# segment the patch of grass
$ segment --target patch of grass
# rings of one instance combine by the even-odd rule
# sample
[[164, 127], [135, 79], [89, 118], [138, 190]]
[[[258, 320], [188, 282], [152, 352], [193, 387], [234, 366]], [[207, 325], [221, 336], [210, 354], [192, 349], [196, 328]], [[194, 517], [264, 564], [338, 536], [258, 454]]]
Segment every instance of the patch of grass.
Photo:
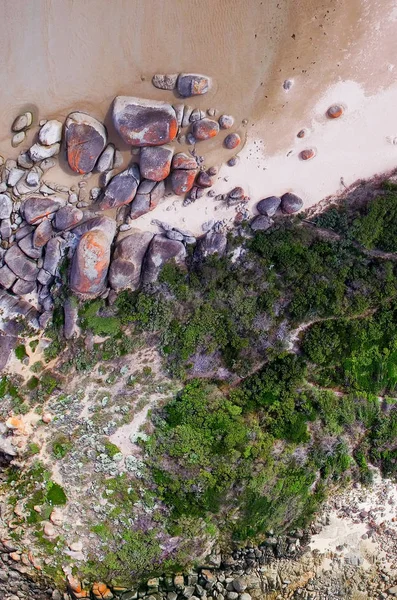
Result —
[[24, 345], [18, 345], [15, 349], [15, 354], [18, 359], [18, 360], [23, 361], [28, 355], [26, 351], [26, 349]]

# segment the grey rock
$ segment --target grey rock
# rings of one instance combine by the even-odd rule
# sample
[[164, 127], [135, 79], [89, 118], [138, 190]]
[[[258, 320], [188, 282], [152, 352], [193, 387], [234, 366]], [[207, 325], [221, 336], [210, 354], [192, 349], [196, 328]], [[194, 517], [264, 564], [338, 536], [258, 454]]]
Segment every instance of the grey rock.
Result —
[[229, 129], [233, 126], [234, 122], [234, 120], [233, 116], [224, 114], [219, 117], [218, 123], [219, 122], [220, 129]]
[[18, 279], [13, 286], [12, 290], [15, 295], [19, 296], [23, 296], [31, 293], [36, 290], [36, 281], [25, 281], [21, 279]]
[[78, 311], [77, 304], [71, 298], [67, 298], [64, 303], [64, 336], [68, 341], [74, 337], [78, 337], [79, 333], [78, 320]]
[[155, 74], [152, 79], [152, 83], [156, 88], [164, 90], [171, 90], [175, 89], [178, 76], [178, 74]]
[[[11, 442], [12, 437], [7, 437], [3, 435], [0, 435], [0, 452], [13, 457], [18, 456], [15, 448]], [[0, 571], [1, 575], [0, 581], [7, 581], [8, 576], [4, 570]], [[0, 343], [0, 348], [3, 350], [1, 347], [1, 340]], [[5, 336], [1, 336], [0, 341], [3, 337]], [[20, 600], [17, 596], [16, 599]], [[9, 357], [9, 353], [7, 358]]]
[[180, 233], [178, 231], [172, 230], [166, 232], [166, 236], [168, 239], [180, 241], [184, 241], [184, 236]]
[[46, 172], [52, 168], [56, 165], [56, 160], [50, 157], [45, 159], [40, 163], [40, 168], [44, 171], [42, 172]]
[[41, 268], [37, 277], [37, 281], [44, 286], [48, 285], [53, 281], [54, 277], [52, 274], [42, 268]]
[[12, 208], [12, 201], [9, 195], [1, 192], [0, 197], [0, 219], [7, 219], [11, 216]]
[[140, 166], [140, 171], [143, 178], [155, 181], [162, 181], [169, 175], [173, 153], [173, 147], [169, 146], [155, 146], [151, 147], [144, 147], [141, 149]]
[[32, 281], [36, 280], [38, 273], [38, 269], [36, 263], [27, 257], [17, 245], [15, 245], [10, 247], [6, 253], [4, 258], [5, 262], [10, 269], [19, 277], [27, 281]]
[[108, 144], [100, 156], [96, 165], [96, 170], [101, 173], [105, 172], [113, 168], [115, 152], [115, 146], [112, 144]]
[[229, 192], [228, 197], [231, 199], [235, 200], [239, 200], [243, 198], [245, 194], [244, 189], [240, 187], [235, 187]]
[[298, 196], [292, 193], [285, 193], [281, 198], [281, 209], [284, 214], [292, 214], [298, 212], [303, 206], [303, 200]]
[[49, 219], [44, 219], [36, 228], [33, 234], [33, 238], [32, 242], [34, 247], [41, 248], [46, 245], [48, 241], [49, 241], [53, 234], [53, 230], [51, 222]]
[[5, 240], [10, 238], [12, 234], [11, 222], [10, 219], [4, 219], [1, 221], [0, 228], [0, 232], [1, 238]]
[[136, 196], [131, 205], [130, 218], [135, 219], [152, 210], [156, 207], [165, 194], [165, 185], [164, 181], [155, 182], [148, 180], [143, 180], [139, 185]]
[[193, 133], [189, 132], [186, 136], [186, 143], [189, 145], [195, 145], [196, 141], [196, 139]]
[[195, 587], [193, 586], [185, 586], [183, 591], [182, 594], [184, 598], [191, 598], [193, 595], [195, 591]]
[[33, 167], [34, 163], [30, 157], [30, 156], [28, 152], [22, 152], [18, 157], [17, 159], [17, 163], [20, 167], [25, 169], [29, 169]]
[[0, 286], [6, 289], [10, 289], [13, 285], [17, 278], [15, 274], [6, 266], [8, 265], [5, 265], [0, 268]]
[[84, 214], [80, 209], [74, 207], [66, 206], [61, 208], [57, 211], [55, 215], [54, 222], [55, 229], [60, 230], [65, 230], [76, 226], [80, 222], [82, 221]]
[[45, 248], [45, 256], [44, 261], [43, 268], [51, 274], [56, 275], [60, 263], [63, 257], [65, 249], [65, 242], [62, 238], [58, 236], [49, 240]]
[[190, 123], [190, 117], [192, 113], [193, 109], [193, 107], [189, 105], [185, 104], [184, 109], [182, 120], [182, 128], [188, 127]]
[[25, 174], [24, 170], [17, 167], [14, 167], [9, 171], [7, 179], [7, 185], [10, 187], [14, 187], [18, 182]]
[[277, 211], [280, 206], [281, 202], [281, 198], [275, 196], [271, 196], [262, 200], [258, 203], [256, 208], [260, 214], [270, 217], [274, 215]]
[[40, 196], [32, 196], [26, 200], [23, 206], [24, 217], [29, 224], [38, 224], [45, 218], [59, 210], [66, 203], [63, 199], [56, 197], [47, 198]]
[[184, 104], [174, 104], [173, 107], [175, 111], [178, 127], [180, 127], [182, 126], [182, 122], [184, 110]]
[[264, 215], [257, 215], [253, 220], [250, 225], [252, 230], [255, 231], [265, 231], [271, 227], [273, 223], [273, 221], [268, 217]]
[[177, 83], [177, 89], [179, 94], [183, 97], [189, 97], [197, 95], [201, 95], [207, 93], [211, 86], [211, 78], [207, 76], [199, 74], [181, 73], [178, 78]]
[[26, 175], [26, 184], [30, 187], [39, 187], [40, 181], [40, 179], [43, 173], [41, 169], [38, 167], [33, 167]]
[[38, 162], [50, 158], [59, 154], [60, 150], [60, 144], [56, 143], [50, 146], [44, 146], [40, 144], [36, 143], [29, 149], [29, 153], [31, 158], [34, 162]]
[[29, 258], [36, 259], [40, 258], [42, 254], [42, 248], [38, 248], [33, 245], [33, 233], [30, 234], [22, 238], [18, 243], [18, 245], [21, 249]]
[[68, 115], [65, 125], [65, 134], [67, 157], [70, 168], [74, 171], [81, 174], [87, 174], [93, 170], [98, 159], [106, 145], [107, 139], [107, 133], [105, 128], [102, 123], [92, 116], [82, 112], [74, 112]]
[[32, 113], [29, 111], [19, 116], [17, 116], [12, 125], [12, 131], [17, 132], [19, 132], [25, 129], [31, 125], [33, 121], [33, 117]]
[[227, 241], [226, 235], [222, 232], [209, 231], [206, 235], [199, 239], [197, 245], [194, 256], [198, 260], [202, 260], [209, 256], [216, 254], [222, 256], [226, 253]]
[[163, 266], [170, 261], [175, 261], [176, 264], [183, 267], [185, 266], [186, 251], [183, 243], [179, 241], [169, 239], [161, 235], [155, 235], [151, 242], [146, 255], [143, 268], [143, 283], [152, 283], [156, 281]]
[[230, 600], [237, 600], [239, 595], [237, 592], [236, 592], [231, 591], [227, 593], [227, 599]]
[[241, 578], [235, 578], [232, 583], [233, 587], [236, 592], [240, 593], [244, 592], [247, 588], [247, 584], [245, 580]]
[[134, 163], [129, 168], [114, 176], [104, 191], [103, 195], [99, 199], [96, 205], [99, 210], [108, 210], [112, 208], [116, 208], [131, 203], [135, 197], [140, 181], [140, 174], [138, 166]]
[[62, 130], [63, 124], [59, 121], [55, 119], [51, 119], [46, 122], [40, 129], [39, 134], [39, 139], [40, 143], [46, 146], [50, 146], [61, 141], [62, 137]]
[[47, 311], [43, 313], [42, 313], [39, 318], [39, 325], [41, 329], [45, 329], [50, 321], [52, 320], [52, 311]]
[[11, 142], [12, 147], [16, 148], [17, 147], [24, 141], [26, 137], [26, 132], [25, 134], [24, 130], [13, 135]]
[[251, 600], [251, 595], [249, 593], [245, 592], [239, 595], [239, 600]]
[[204, 118], [205, 118], [205, 113], [199, 109], [197, 108], [193, 110], [190, 116], [189, 121], [192, 122], [200, 120]]
[[126, 289], [136, 290], [139, 287], [143, 260], [148, 247], [154, 235], [149, 232], [136, 232], [127, 236], [117, 243], [112, 259], [109, 271], [109, 283], [114, 290], [119, 291]]

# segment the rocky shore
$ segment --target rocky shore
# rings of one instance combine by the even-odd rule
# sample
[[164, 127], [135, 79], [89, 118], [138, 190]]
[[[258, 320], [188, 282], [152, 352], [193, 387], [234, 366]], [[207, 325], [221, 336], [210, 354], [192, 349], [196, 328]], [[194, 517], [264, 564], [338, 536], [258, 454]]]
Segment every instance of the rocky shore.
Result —
[[[326, 504], [322, 512], [307, 530], [297, 530], [286, 536], [274, 536], [271, 531], [260, 546], [249, 546], [236, 550], [229, 554], [213, 550], [202, 565], [186, 573], [178, 573], [156, 577], [137, 584], [134, 589], [128, 589], [101, 582], [90, 585], [69, 573], [65, 578], [66, 591], [55, 589], [49, 582], [41, 581], [39, 571], [33, 574], [28, 560], [23, 557], [16, 561], [15, 549], [3, 541], [1, 548], [0, 591], [5, 600], [75, 600], [88, 597], [94, 600], [111, 600], [115, 598], [134, 600], [141, 598], [148, 600], [251, 600], [255, 599], [278, 600], [293, 598], [297, 600], [330, 600], [334, 598], [380, 600], [397, 596], [397, 547], [395, 539], [397, 516], [384, 521], [394, 510], [397, 494], [397, 486], [375, 474], [374, 484], [369, 488], [356, 484], [345, 491], [336, 493]], [[330, 530], [335, 540], [334, 545], [327, 543]], [[367, 510], [359, 510], [364, 502]]]
[[[51, 319], [55, 299], [66, 280], [72, 294], [82, 299], [107, 298], [111, 304], [122, 289], [136, 290], [143, 284], [155, 282], [164, 264], [172, 260], [182, 267], [185, 263], [189, 246], [193, 246], [195, 259], [215, 253], [222, 254], [226, 246], [226, 234], [230, 226], [239, 227], [251, 221], [252, 231], [269, 229], [277, 217], [298, 212], [303, 206], [303, 200], [289, 191], [279, 198], [274, 196], [261, 200], [257, 206], [257, 215], [253, 220], [248, 207], [250, 199], [242, 187], [233, 187], [228, 193], [218, 194], [213, 190], [219, 167], [205, 165], [205, 157], [197, 153], [198, 144], [226, 132], [223, 142], [224, 147], [233, 151], [241, 145], [240, 134], [229, 131], [236, 125], [233, 117], [210, 108], [206, 113], [188, 104], [149, 100], [130, 96], [118, 96], [111, 107], [112, 122], [119, 142], [131, 148], [132, 161], [125, 166], [123, 155], [117, 147], [117, 139], [110, 141], [104, 124], [91, 115], [78, 111], [71, 112], [63, 123], [56, 119], [40, 121], [35, 143], [21, 152], [16, 160], [1, 158], [0, 207], [0, 303], [4, 316], [0, 325], [0, 340], [6, 362], [8, 350], [15, 345], [19, 328], [18, 319], [22, 314], [34, 329], [43, 329]], [[170, 195], [181, 198], [180, 209], [207, 196], [215, 206], [225, 205], [234, 215], [231, 221], [203, 218], [201, 236], [158, 219], [151, 220], [159, 233], [134, 228], [140, 217], [155, 209]], [[173, 90], [182, 100], [207, 93], [213, 84], [210, 77], [198, 74], [158, 75], [153, 76], [153, 85], [162, 90]], [[36, 124], [30, 111], [17, 116], [12, 126], [14, 148], [26, 140], [26, 133]], [[69, 186], [51, 182], [46, 176], [65, 157], [69, 171], [81, 177], [77, 183]], [[69, 339], [78, 333], [70, 303], [65, 303], [65, 337]], [[342, 110], [333, 111], [329, 118], [342, 117]], [[237, 163], [238, 157], [234, 155], [227, 161], [231, 166]], [[90, 177], [99, 180], [99, 185], [90, 186]], [[177, 152], [176, 143], [187, 148]]]

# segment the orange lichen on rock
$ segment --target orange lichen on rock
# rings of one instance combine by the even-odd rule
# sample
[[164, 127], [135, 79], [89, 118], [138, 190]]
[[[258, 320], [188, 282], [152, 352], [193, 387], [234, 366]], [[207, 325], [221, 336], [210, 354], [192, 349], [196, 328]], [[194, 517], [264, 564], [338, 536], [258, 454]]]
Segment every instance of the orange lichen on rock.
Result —
[[309, 160], [315, 157], [316, 153], [314, 149], [305, 149], [307, 150], [303, 150], [300, 154], [300, 158], [303, 160]]
[[196, 140], [201, 141], [209, 139], [216, 136], [219, 132], [219, 125], [216, 121], [209, 119], [202, 119], [193, 123], [193, 129], [192, 127], [193, 134]]
[[333, 119], [341, 117], [343, 113], [343, 107], [339, 105], [333, 105], [327, 109], [327, 115], [328, 117]]
[[114, 597], [111, 591], [105, 583], [101, 582], [97, 582], [93, 584], [92, 591], [92, 595], [99, 600], [110, 600]]

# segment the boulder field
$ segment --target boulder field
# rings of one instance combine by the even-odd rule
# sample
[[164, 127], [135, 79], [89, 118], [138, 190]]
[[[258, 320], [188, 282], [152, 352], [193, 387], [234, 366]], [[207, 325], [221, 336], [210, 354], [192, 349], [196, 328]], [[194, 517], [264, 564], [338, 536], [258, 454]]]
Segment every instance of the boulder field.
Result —
[[[216, 120], [216, 109], [208, 109], [208, 118], [202, 110], [186, 104], [143, 99], [132, 96], [119, 96], [114, 99], [111, 109], [112, 124], [123, 142], [132, 147], [133, 159], [129, 165], [123, 165], [123, 156], [113, 141], [109, 142], [106, 127], [95, 117], [78, 110], [70, 113], [64, 123], [56, 119], [41, 121], [34, 144], [20, 153], [17, 160], [0, 158], [0, 285], [6, 298], [28, 297], [39, 310], [31, 322], [43, 328], [51, 317], [55, 297], [65, 282], [65, 269], [61, 270], [62, 265], [68, 265], [66, 272], [68, 284], [72, 293], [84, 299], [100, 297], [126, 289], [137, 290], [140, 285], [154, 283], [164, 265], [171, 260], [183, 267], [187, 254], [186, 245], [196, 245], [196, 237], [191, 233], [156, 220], [162, 232], [157, 234], [132, 229], [137, 219], [157, 207], [170, 188], [175, 195], [183, 197], [182, 206], [200, 199], [205, 194], [236, 208], [236, 225], [249, 217], [246, 205], [249, 199], [242, 188], [235, 188], [223, 196], [217, 196], [212, 189], [218, 172], [217, 168], [204, 166], [204, 157], [197, 154], [195, 147], [187, 153], [174, 151], [176, 142], [194, 144], [214, 137], [224, 130], [230, 131], [234, 124], [233, 116], [223, 114]], [[207, 93], [212, 84], [210, 77], [192, 73], [154, 75], [152, 84], [159, 89], [172, 90], [183, 99]], [[290, 192], [279, 198], [273, 197], [262, 200], [257, 207], [260, 214], [252, 223], [253, 230], [270, 228], [274, 215], [295, 213], [302, 208], [302, 200]], [[212, 221], [209, 227], [205, 225], [194, 252], [195, 260], [201, 260], [211, 254], [226, 252], [226, 234], [223, 223]], [[70, 170], [83, 177], [70, 187], [48, 181], [47, 172], [56, 165], [60, 151], [64, 151]], [[34, 125], [34, 116], [28, 112], [17, 117], [12, 126], [14, 147], [26, 139], [26, 131]], [[89, 189], [88, 180], [92, 173], [98, 173], [100, 186]], [[225, 139], [241, 141], [239, 135], [231, 131]], [[69, 336], [73, 336], [73, 325], [67, 327]]]

